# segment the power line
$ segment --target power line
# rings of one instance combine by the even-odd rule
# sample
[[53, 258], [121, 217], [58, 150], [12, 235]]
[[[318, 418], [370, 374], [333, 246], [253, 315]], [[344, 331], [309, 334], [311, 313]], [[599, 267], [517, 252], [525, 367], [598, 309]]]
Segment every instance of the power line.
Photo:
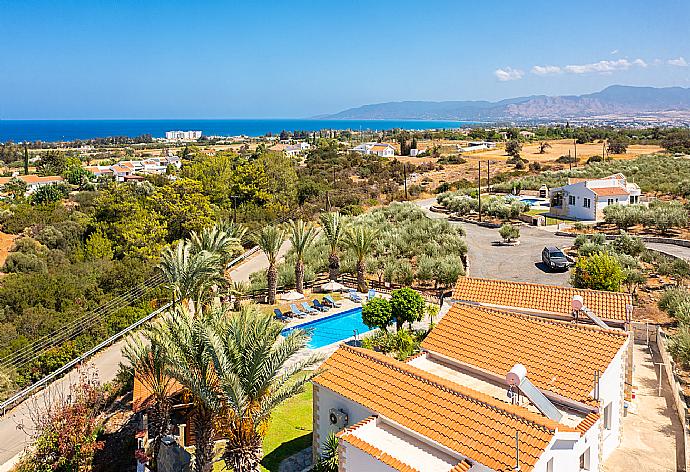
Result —
[[0, 360], [0, 367], [22, 364], [35, 353], [64, 341], [75, 337], [91, 327], [97, 322], [112, 314], [136, 300], [152, 289], [160, 285], [164, 280], [163, 275], [159, 274], [138, 285], [112, 299], [105, 304], [88, 313], [87, 313], [37, 340]]

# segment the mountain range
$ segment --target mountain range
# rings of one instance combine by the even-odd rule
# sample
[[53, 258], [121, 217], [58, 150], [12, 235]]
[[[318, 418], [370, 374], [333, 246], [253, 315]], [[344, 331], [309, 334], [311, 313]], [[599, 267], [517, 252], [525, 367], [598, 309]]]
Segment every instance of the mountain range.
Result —
[[599, 92], [582, 95], [551, 96], [539, 95], [507, 99], [495, 102], [485, 101], [407, 101], [372, 104], [349, 109], [333, 114], [318, 117], [326, 119], [389, 119], [440, 120], [474, 121], [529, 120], [598, 119], [630, 119], [637, 118], [690, 117], [690, 88], [674, 87], [659, 88], [612, 85]]

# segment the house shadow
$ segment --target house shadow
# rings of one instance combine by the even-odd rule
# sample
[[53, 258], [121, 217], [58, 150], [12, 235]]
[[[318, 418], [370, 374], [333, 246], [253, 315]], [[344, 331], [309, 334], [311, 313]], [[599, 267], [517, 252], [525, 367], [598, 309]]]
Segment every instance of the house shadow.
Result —
[[299, 452], [311, 446], [312, 444], [312, 433], [310, 432], [283, 443], [278, 447], [262, 458], [261, 465], [271, 472], [278, 472], [282, 461]]

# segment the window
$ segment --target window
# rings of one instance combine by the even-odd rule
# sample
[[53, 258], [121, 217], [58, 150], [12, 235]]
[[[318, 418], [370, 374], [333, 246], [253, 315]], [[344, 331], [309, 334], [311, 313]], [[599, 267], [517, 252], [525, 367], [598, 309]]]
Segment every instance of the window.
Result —
[[554, 458], [551, 458], [547, 463], [546, 472], [554, 472]]
[[570, 195], [568, 198], [569, 204], [570, 205], [575, 205], [575, 196]]
[[612, 403], [610, 403], [604, 407], [603, 415], [604, 427], [607, 431], [612, 429]]
[[630, 198], [630, 204], [637, 204], [639, 201], [639, 196], [635, 195], [631, 195]]
[[583, 198], [583, 207], [586, 208], [591, 208], [591, 199], [589, 198]]
[[608, 205], [612, 205], [614, 202], [614, 200], [612, 199], [608, 199], [607, 202]]
[[590, 450], [588, 447], [580, 457], [580, 470], [582, 471], [586, 471], [590, 470]]

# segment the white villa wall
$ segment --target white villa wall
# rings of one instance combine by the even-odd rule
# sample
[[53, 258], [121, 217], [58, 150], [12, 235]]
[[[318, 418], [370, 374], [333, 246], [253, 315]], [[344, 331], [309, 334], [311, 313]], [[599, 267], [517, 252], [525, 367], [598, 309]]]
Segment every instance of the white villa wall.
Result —
[[[566, 215], [572, 218], [583, 220], [595, 220], [595, 196], [594, 192], [586, 187], [584, 182], [583, 182], [563, 187], [563, 203], [564, 207], [567, 207]], [[584, 198], [589, 198], [591, 202], [591, 207], [589, 208], [584, 207]], [[574, 205], [569, 205], [569, 196], [575, 196], [575, 201]]]
[[339, 461], [339, 472], [395, 472], [396, 469], [387, 465], [359, 449], [345, 442], [340, 442], [341, 451]]
[[[580, 472], [583, 470], [598, 471], [600, 467], [599, 452], [599, 442], [598, 438], [601, 425], [601, 420], [599, 420], [588, 430], [586, 434], [578, 439], [574, 439], [574, 433], [557, 433], [551, 443], [549, 447], [542, 455], [535, 465], [533, 472]], [[580, 469], [580, 456], [587, 451], [589, 447], [589, 467], [585, 469]], [[549, 469], [549, 464], [550, 460], [552, 465], [552, 469]]]
[[327, 436], [330, 431], [337, 432], [330, 423], [329, 416], [330, 408], [341, 409], [348, 414], [348, 426], [352, 426], [369, 417], [376, 413], [371, 410], [365, 408], [361, 405], [346, 398], [324, 387], [314, 384], [313, 387], [313, 449], [314, 453], [318, 452]]
[[[602, 460], [607, 459], [620, 443], [622, 432], [622, 417], [624, 413], [625, 389], [625, 358], [629, 341], [623, 346], [607, 369], [601, 375], [600, 379], [599, 396], [601, 405], [600, 420], [602, 427]], [[603, 429], [604, 420], [603, 416], [605, 407], [610, 404], [611, 406], [611, 430]]]

